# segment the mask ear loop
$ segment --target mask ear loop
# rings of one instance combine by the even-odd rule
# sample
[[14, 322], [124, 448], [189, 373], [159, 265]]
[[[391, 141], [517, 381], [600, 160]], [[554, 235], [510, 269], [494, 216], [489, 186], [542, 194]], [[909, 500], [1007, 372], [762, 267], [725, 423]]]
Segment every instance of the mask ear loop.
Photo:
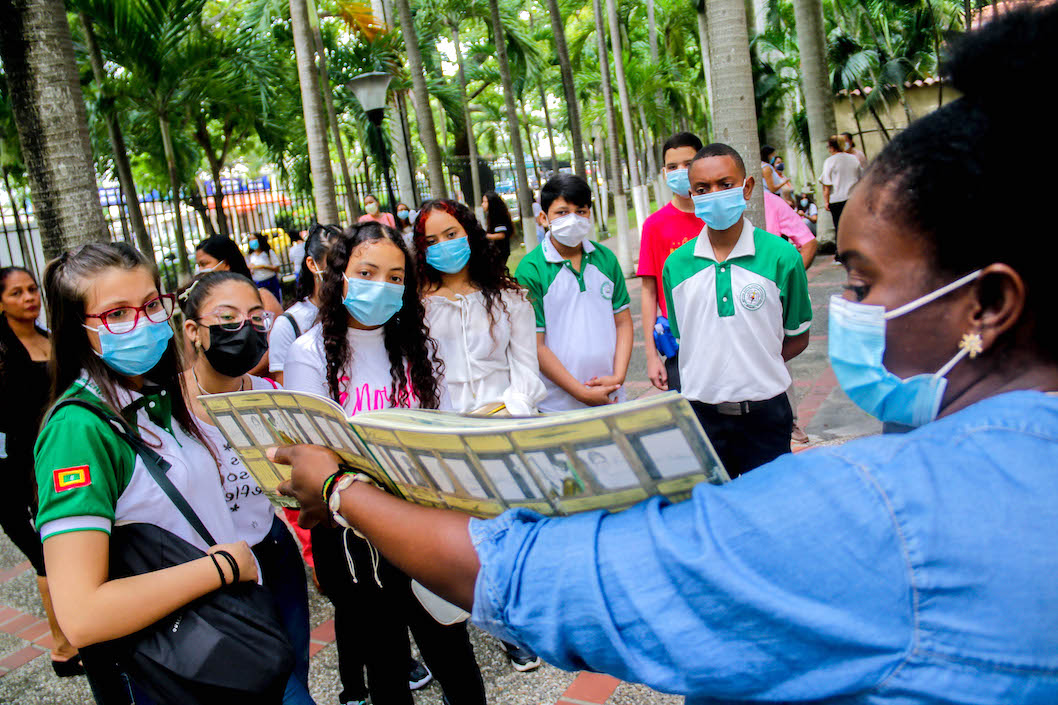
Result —
[[885, 313], [885, 319], [887, 320], [901, 316], [907, 313], [938, 299], [970, 282], [975, 280], [981, 275], [981, 270], [977, 270], [940, 288], [924, 296]]

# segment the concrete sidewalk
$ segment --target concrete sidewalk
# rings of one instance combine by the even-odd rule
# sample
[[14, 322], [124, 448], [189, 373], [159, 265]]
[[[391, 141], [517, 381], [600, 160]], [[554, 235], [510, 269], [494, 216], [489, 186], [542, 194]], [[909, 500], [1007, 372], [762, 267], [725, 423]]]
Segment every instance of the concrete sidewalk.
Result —
[[[84, 678], [58, 679], [53, 674], [47, 655], [49, 640], [33, 573], [21, 553], [0, 533], [0, 702], [27, 705], [76, 705], [93, 702]], [[830, 295], [840, 292], [845, 272], [828, 256], [818, 258], [808, 275], [815, 316], [809, 348], [792, 362], [801, 424], [812, 440], [812, 445], [839, 443], [854, 437], [881, 432], [879, 423], [856, 408], [837, 387], [826, 352], [827, 305]], [[554, 703], [581, 705], [587, 703], [673, 705], [683, 700], [597, 674], [574, 674], [545, 665], [535, 672], [520, 675], [510, 667], [498, 641], [472, 627], [472, 639], [488, 693], [489, 702], [498, 705], [547, 705]], [[311, 616], [313, 628], [311, 690], [319, 705], [335, 705], [339, 688], [331, 605], [310, 588]], [[639, 322], [639, 280], [630, 280], [629, 285], [637, 334], [626, 387], [631, 398], [657, 393], [646, 378], [646, 366]], [[416, 705], [441, 705], [441, 692], [435, 683], [416, 693]]]

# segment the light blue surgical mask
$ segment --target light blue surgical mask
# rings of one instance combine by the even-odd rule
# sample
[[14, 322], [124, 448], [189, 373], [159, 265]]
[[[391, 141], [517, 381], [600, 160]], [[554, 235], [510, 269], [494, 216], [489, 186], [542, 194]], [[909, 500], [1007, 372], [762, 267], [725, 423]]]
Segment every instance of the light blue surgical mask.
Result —
[[362, 279], [352, 279], [345, 277], [347, 284], [347, 292], [342, 302], [350, 314], [360, 323], [367, 326], [378, 326], [387, 322], [402, 308], [405, 285]]
[[132, 331], [120, 334], [111, 333], [103, 326], [95, 327], [84, 327], [97, 332], [100, 343], [99, 357], [110, 367], [121, 374], [131, 376], [142, 375], [154, 368], [162, 358], [173, 335], [172, 328], [168, 322], [154, 323], [143, 317]]
[[405, 220], [409, 219], [410, 212], [407, 210], [398, 210], [397, 213], [398, 218]]
[[682, 168], [666, 172], [666, 180], [667, 184], [674, 194], [682, 196], [689, 196], [690, 186], [688, 176], [688, 169]]
[[255, 240], [254, 240], [249, 243], [249, 249], [253, 251], [259, 250], [260, 246], [260, 245], [259, 241]]
[[426, 251], [426, 263], [441, 272], [452, 274], [461, 271], [467, 264], [471, 255], [471, 250], [468, 237], [464, 237], [438, 242], [429, 246]]
[[970, 352], [964, 347], [946, 364], [934, 374], [919, 374], [906, 379], [899, 378], [884, 367], [886, 321], [898, 317], [927, 304], [973, 281], [981, 275], [977, 271], [887, 313], [884, 307], [849, 301], [837, 295], [831, 298], [829, 310], [828, 350], [831, 365], [840, 386], [857, 406], [882, 421], [917, 427], [928, 423], [937, 417], [947, 384], [946, 374]]
[[709, 228], [715, 231], [721, 231], [730, 228], [739, 220], [746, 208], [747, 204], [744, 194], [746, 180], [742, 185], [720, 191], [704, 194], [696, 194], [692, 196], [696, 216], [705, 222]]

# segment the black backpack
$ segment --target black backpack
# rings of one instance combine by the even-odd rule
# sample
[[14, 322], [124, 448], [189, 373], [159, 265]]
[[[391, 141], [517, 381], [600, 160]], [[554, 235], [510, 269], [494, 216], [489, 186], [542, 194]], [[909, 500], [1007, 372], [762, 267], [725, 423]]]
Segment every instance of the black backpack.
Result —
[[[213, 591], [179, 609], [139, 632], [87, 648], [86, 663], [116, 663], [147, 695], [161, 705], [240, 705], [281, 704], [285, 688], [294, 667], [294, 651], [283, 630], [271, 592], [257, 584], [244, 582]], [[112, 579], [151, 572], [202, 558], [205, 552], [165, 529], [143, 523], [115, 526], [111, 534], [109, 575]], [[99, 416], [133, 448], [153, 478], [197, 533], [210, 547], [217, 542], [166, 474], [170, 465], [140, 438], [128, 432], [124, 422], [99, 407], [81, 399], [67, 398], [56, 404], [51, 413], [64, 406], [77, 405]]]

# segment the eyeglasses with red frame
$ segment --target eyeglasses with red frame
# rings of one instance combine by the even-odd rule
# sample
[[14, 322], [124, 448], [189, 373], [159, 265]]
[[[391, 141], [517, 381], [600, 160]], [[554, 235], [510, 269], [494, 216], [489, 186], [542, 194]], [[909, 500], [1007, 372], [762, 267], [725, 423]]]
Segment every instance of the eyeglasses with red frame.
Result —
[[153, 323], [161, 323], [169, 320], [175, 309], [176, 302], [174, 294], [162, 294], [138, 307], [128, 306], [114, 308], [97, 314], [85, 314], [85, 318], [96, 318], [100, 320], [107, 331], [113, 334], [122, 334], [130, 332], [136, 328], [141, 314]]

